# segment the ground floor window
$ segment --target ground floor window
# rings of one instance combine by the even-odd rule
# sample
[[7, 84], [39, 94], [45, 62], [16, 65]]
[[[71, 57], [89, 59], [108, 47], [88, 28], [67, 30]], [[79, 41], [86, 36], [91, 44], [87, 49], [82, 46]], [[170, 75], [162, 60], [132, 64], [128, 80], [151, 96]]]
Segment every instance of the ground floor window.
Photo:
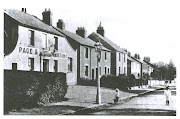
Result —
[[94, 80], [94, 69], [92, 69], [92, 80]]
[[85, 66], [85, 76], [89, 77], [88, 76], [88, 66]]
[[72, 72], [72, 58], [68, 58], [68, 72]]
[[29, 63], [28, 65], [30, 66], [30, 71], [34, 71], [34, 58], [29, 58], [28, 64]]
[[96, 80], [98, 77], [98, 68], [96, 68]]

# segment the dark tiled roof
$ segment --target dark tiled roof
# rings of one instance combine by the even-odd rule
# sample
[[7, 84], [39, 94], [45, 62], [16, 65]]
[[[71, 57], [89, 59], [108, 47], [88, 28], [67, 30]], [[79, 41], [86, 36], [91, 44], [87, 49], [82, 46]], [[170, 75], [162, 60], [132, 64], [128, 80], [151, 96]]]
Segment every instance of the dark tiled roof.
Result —
[[[75, 33], [70, 32], [66, 30], [62, 30], [58, 28], [55, 28], [60, 32], [64, 34], [64, 35], [69, 37], [77, 42], [82, 45], [93, 47], [94, 47], [94, 44], [97, 43], [92, 40], [88, 38], [84, 38], [80, 36]], [[101, 49], [105, 50], [110, 51], [110, 50], [104, 47]]]
[[50, 26], [46, 24], [42, 21], [36, 17], [27, 13], [19, 11], [20, 10], [11, 9], [7, 9], [3, 12], [9, 16], [20, 23], [22, 25], [26, 25], [24, 26], [30, 27], [41, 30], [45, 32], [47, 32], [62, 36], [64, 36], [64, 35], [60, 33], [51, 26]]
[[100, 40], [100, 41], [106, 48], [117, 51], [121, 52], [126, 53], [123, 49], [119, 48], [121, 47], [117, 45], [107, 38], [100, 35], [100, 34], [94, 32], [92, 33], [88, 36], [88, 37], [96, 42]]
[[137, 59], [133, 57], [130, 57], [133, 59], [138, 62], [142, 64], [144, 64], [144, 62], [139, 59]]
[[143, 61], [153, 68], [155, 68], [155, 66], [149, 62]]
[[131, 57], [131, 56], [127, 56], [127, 59], [132, 61], [136, 61], [132, 58]]

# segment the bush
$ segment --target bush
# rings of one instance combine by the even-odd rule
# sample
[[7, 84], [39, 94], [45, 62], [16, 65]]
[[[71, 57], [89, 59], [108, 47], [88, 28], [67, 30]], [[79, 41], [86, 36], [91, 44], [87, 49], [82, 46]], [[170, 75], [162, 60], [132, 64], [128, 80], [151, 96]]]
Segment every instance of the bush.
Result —
[[65, 95], [67, 92], [67, 88], [68, 88], [65, 78], [59, 77], [58, 77], [53, 81], [47, 81], [48, 79], [46, 78], [46, 83], [41, 83], [41, 86], [40, 84], [38, 92], [37, 97], [41, 97], [40, 98], [39, 102], [42, 104], [46, 104], [52, 102], [58, 102], [63, 100]]
[[39, 102], [41, 102], [44, 104], [49, 103], [51, 99], [51, 101], [55, 102], [63, 100], [64, 97], [67, 92], [66, 76], [62, 74], [46, 73], [31, 72], [15, 71], [16, 72], [9, 71], [5, 71], [4, 74], [4, 113], [9, 113], [7, 112], [13, 109], [29, 108], [38, 106]]

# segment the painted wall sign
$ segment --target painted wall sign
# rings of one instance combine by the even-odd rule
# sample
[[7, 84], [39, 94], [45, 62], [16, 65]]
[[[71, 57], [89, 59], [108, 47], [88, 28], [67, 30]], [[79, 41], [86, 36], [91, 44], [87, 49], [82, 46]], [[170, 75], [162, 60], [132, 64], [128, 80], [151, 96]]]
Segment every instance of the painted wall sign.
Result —
[[51, 57], [56, 57], [63, 58], [67, 58], [67, 54], [59, 52], [47, 51], [46, 51], [42, 52], [43, 57], [44, 56]]
[[23, 46], [19, 46], [18, 51], [18, 53], [26, 54], [39, 55], [39, 50], [36, 48], [29, 47]]

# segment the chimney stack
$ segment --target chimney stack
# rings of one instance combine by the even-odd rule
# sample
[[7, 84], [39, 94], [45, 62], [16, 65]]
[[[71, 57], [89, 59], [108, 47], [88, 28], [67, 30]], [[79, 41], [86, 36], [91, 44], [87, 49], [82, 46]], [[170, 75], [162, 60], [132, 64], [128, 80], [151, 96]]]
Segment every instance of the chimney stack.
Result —
[[101, 21], [100, 24], [97, 29], [98, 30], [96, 30], [98, 34], [102, 35], [104, 38], [104, 29], [101, 25]]
[[144, 57], [144, 61], [146, 62], [150, 62], [150, 57]]
[[82, 37], [85, 38], [86, 38], [86, 31], [84, 27], [78, 27], [77, 31], [76, 29], [76, 34], [77, 34]]
[[131, 56], [131, 52], [128, 52], [128, 56]]
[[136, 53], [134, 57], [135, 57], [135, 58], [140, 60], [140, 55]]
[[62, 19], [59, 19], [57, 23], [57, 27], [62, 30], [65, 30], [65, 25]]
[[52, 24], [52, 14], [49, 8], [48, 11], [46, 8], [45, 11], [42, 13], [43, 17], [43, 22], [51, 26]]

